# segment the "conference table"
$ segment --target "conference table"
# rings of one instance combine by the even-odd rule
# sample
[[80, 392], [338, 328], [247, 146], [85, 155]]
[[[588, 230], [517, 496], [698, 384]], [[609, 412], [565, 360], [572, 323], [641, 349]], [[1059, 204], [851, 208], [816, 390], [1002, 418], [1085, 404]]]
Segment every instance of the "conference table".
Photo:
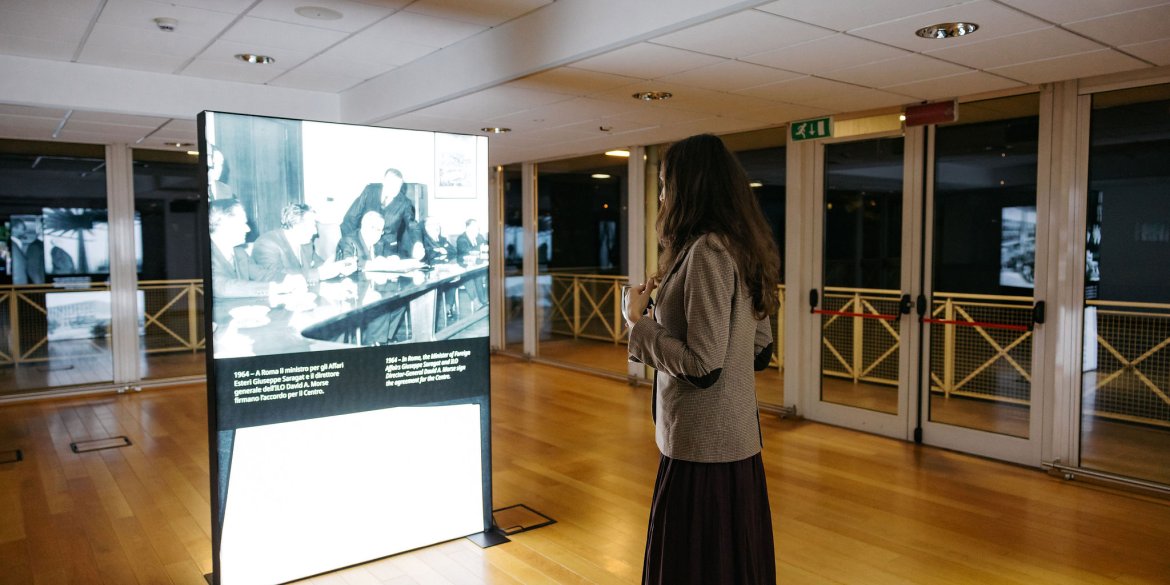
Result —
[[455, 262], [423, 265], [400, 271], [359, 271], [348, 276], [319, 282], [303, 292], [256, 298], [213, 299], [214, 358], [304, 352], [393, 343], [434, 341], [456, 337], [470, 326], [487, 317], [487, 304], [472, 303], [471, 287], [486, 287], [488, 265], [486, 258], [474, 254]]

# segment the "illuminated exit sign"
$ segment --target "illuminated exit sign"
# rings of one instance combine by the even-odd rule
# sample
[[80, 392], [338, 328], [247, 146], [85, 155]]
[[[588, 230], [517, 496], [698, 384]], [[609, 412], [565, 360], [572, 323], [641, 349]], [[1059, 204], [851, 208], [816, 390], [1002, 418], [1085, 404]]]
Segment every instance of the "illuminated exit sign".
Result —
[[790, 137], [792, 141], [799, 141], [832, 137], [832, 121], [830, 117], [821, 118], [794, 122], [790, 123]]

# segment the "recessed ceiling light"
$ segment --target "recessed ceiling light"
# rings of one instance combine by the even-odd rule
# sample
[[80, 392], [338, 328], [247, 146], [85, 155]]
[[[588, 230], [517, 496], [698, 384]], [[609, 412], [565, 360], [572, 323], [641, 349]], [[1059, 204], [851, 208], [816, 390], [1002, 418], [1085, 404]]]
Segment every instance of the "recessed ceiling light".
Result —
[[750, 182], [749, 185], [752, 188], [759, 188], [763, 186], [764, 185], [760, 182]]
[[180, 148], [185, 149], [194, 146], [194, 143], [178, 142], [172, 143], [166, 143], [167, 145], [172, 146], [176, 148]]
[[669, 92], [661, 91], [646, 91], [632, 94], [633, 98], [645, 101], [657, 101], [671, 98], [673, 94]]
[[275, 59], [269, 56], [247, 53], [235, 54], [235, 58], [248, 63], [255, 64], [271, 64], [275, 62]]
[[303, 17], [316, 20], [337, 20], [342, 18], [342, 13], [328, 8], [313, 6], [301, 6], [294, 10], [297, 14]]
[[190, 151], [190, 150], [185, 153], [192, 156], [197, 156], [200, 154], [199, 151]]
[[612, 150], [605, 152], [605, 155], [615, 157], [629, 157], [631, 153], [627, 150], [621, 149]]
[[899, 117], [899, 121], [906, 121], [906, 115], [904, 114], [900, 114]]
[[501, 134], [502, 133], [510, 132], [511, 130], [510, 128], [494, 127], [485, 127], [480, 129], [481, 131], [489, 133]]
[[599, 179], [607, 179], [611, 178], [611, 175], [602, 173], [596, 173], [591, 175], [592, 178]]
[[976, 23], [955, 22], [949, 23], [941, 23], [921, 28], [916, 31], [917, 36], [925, 38], [933, 38], [940, 39], [958, 37], [973, 33], [980, 27]]

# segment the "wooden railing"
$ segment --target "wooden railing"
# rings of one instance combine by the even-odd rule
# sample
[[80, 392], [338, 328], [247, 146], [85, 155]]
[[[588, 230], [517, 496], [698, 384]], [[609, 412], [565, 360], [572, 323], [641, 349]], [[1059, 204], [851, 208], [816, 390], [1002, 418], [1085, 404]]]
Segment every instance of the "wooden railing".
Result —
[[1170, 304], [1090, 300], [1086, 302], [1085, 335], [1091, 335], [1095, 328], [1095, 355], [1086, 350], [1082, 401], [1084, 413], [1107, 418], [1170, 427]]

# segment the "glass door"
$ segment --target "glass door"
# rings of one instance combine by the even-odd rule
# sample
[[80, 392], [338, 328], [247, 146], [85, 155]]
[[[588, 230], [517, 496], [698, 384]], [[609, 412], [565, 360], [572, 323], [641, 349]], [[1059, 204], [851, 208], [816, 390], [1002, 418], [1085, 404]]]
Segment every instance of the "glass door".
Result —
[[906, 244], [911, 231], [905, 174], [905, 140], [901, 135], [820, 145], [817, 154], [818, 195], [821, 209], [818, 264], [814, 269], [820, 283], [808, 294], [819, 336], [819, 392], [808, 408], [813, 419], [901, 438], [907, 437], [909, 363], [905, 360], [906, 334], [911, 321], [908, 270], [912, 247]]
[[1042, 282], [1037, 255], [1043, 249], [1044, 207], [1038, 199], [1039, 94], [960, 104], [957, 122], [931, 128], [933, 159], [928, 176], [926, 254], [926, 294], [922, 301], [924, 332], [924, 368], [922, 373], [923, 441], [934, 445], [1025, 464], [1039, 464], [1040, 397], [1033, 357], [1044, 316]]

